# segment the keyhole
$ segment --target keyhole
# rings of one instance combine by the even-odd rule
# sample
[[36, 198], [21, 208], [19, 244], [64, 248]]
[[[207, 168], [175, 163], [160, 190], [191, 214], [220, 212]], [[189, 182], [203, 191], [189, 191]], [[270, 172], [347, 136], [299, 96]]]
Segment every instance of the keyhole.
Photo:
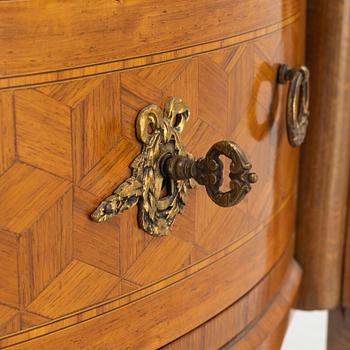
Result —
[[225, 156], [224, 155], [220, 155], [220, 157], [219, 157], [223, 164], [223, 183], [220, 187], [220, 191], [225, 192], [229, 191], [231, 190], [230, 186], [230, 182], [231, 180], [229, 176], [230, 172], [230, 168], [231, 160]]
[[170, 179], [168, 178], [164, 178], [162, 182], [162, 186], [160, 195], [160, 199], [164, 198], [170, 195], [171, 193], [171, 188]]

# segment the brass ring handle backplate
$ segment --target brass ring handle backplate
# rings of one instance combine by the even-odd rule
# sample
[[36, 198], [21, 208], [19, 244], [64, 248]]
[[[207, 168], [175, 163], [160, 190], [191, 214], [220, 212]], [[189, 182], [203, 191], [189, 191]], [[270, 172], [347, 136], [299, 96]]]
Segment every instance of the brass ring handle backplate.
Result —
[[278, 82], [281, 84], [286, 84], [289, 80], [290, 84], [287, 99], [287, 107], [286, 111], [287, 115], [287, 129], [289, 142], [294, 147], [299, 147], [304, 141], [306, 136], [309, 116], [309, 71], [307, 67], [301, 66], [291, 69], [289, 69], [287, 65], [284, 64], [280, 66], [278, 76]]
[[[148, 106], [139, 113], [136, 123], [136, 133], [139, 140], [143, 145], [141, 152], [134, 160], [131, 165], [132, 175], [119, 186], [112, 194], [102, 202], [91, 215], [93, 221], [102, 222], [130, 208], [138, 203], [138, 221], [141, 228], [150, 234], [157, 236], [168, 235], [177, 214], [181, 212], [185, 205], [189, 190], [197, 184], [204, 185], [209, 196], [216, 204], [225, 207], [233, 206], [240, 202], [251, 189], [251, 183], [257, 182], [257, 174], [250, 172], [252, 166], [244, 153], [237, 144], [229, 141], [221, 141], [216, 143], [210, 148], [205, 157], [195, 160], [191, 154], [186, 151], [180, 137], [183, 129], [190, 115], [189, 107], [179, 98], [172, 97], [167, 102], [164, 110], [155, 105]], [[223, 162], [219, 159], [222, 154], [231, 160], [230, 171], [230, 191], [221, 193], [220, 188], [223, 182]]]

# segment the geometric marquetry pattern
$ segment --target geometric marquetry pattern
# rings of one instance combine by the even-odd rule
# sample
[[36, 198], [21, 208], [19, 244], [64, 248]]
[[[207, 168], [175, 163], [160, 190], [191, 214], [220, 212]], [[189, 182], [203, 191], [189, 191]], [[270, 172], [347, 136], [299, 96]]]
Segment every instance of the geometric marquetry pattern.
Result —
[[[297, 48], [292, 45], [298, 40], [290, 39], [282, 40], [282, 35], [293, 36], [293, 27], [262, 38], [256, 41], [190, 58], [124, 72], [8, 92], [0, 92], [0, 194], [0, 335], [36, 325], [131, 291], [164, 277], [226, 246], [269, 218], [292, 189], [296, 171], [296, 154], [288, 145], [284, 121], [285, 89], [276, 86], [277, 65], [282, 61], [292, 66], [299, 62], [292, 61]], [[182, 135], [188, 150], [196, 156], [203, 156], [211, 145], [218, 140], [228, 139], [236, 142], [245, 150], [260, 180], [244, 201], [234, 208], [221, 208], [213, 204], [203, 189], [198, 188], [190, 194], [184, 213], [176, 218], [172, 234], [167, 237], [151, 237], [138, 228], [135, 207], [105, 223], [97, 224], [89, 220], [89, 215], [101, 199], [109, 195], [130, 174], [129, 165], [141, 149], [135, 137], [135, 119], [139, 110], [152, 102], [162, 106], [168, 96], [182, 97], [191, 107], [191, 116]], [[289, 47], [282, 47], [284, 41]]]

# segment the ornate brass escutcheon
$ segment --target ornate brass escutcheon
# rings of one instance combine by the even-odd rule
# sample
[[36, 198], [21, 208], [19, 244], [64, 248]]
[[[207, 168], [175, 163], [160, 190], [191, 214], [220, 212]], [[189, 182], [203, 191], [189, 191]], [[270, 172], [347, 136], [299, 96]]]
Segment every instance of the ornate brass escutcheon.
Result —
[[309, 112], [309, 72], [308, 67], [302, 66], [290, 69], [284, 64], [280, 66], [278, 76], [278, 82], [281, 84], [286, 84], [289, 80], [290, 82], [287, 99], [287, 107], [286, 111], [287, 115], [287, 128], [289, 143], [294, 147], [299, 147], [304, 142], [307, 131]]
[[[189, 153], [185, 149], [180, 138], [182, 132], [190, 114], [189, 108], [181, 99], [172, 97], [167, 102], [163, 111], [160, 107], [153, 105], [148, 106], [139, 113], [136, 123], [136, 133], [139, 140], [143, 144], [141, 154], [131, 163], [132, 175], [117, 188], [114, 193], [103, 201], [91, 215], [93, 221], [102, 222], [130, 208], [138, 203], [138, 220], [140, 227], [151, 235], [160, 236], [169, 234], [172, 225], [177, 214], [184, 209], [189, 190], [197, 184], [204, 185], [209, 196], [217, 204], [224, 207], [232, 206], [240, 202], [251, 189], [251, 183], [257, 182], [257, 174], [250, 172], [252, 167], [243, 151], [235, 143], [228, 141], [220, 141], [212, 146], [205, 157], [197, 160]], [[223, 162], [219, 159], [221, 154], [231, 159], [230, 174], [230, 191], [221, 193], [220, 188], [223, 182]]]

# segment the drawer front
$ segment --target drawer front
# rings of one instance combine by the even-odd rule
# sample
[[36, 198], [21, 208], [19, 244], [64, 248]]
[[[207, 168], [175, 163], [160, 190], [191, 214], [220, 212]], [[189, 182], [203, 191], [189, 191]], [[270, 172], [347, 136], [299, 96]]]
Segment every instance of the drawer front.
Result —
[[[0, 342], [4, 346], [30, 340], [29, 344], [45, 349], [60, 348], [100, 349], [115, 348], [117, 338], [121, 348], [153, 348], [161, 346], [190, 331], [232, 304], [252, 288], [287, 254], [282, 271], [287, 271], [291, 260], [298, 153], [288, 142], [285, 117], [286, 87], [277, 84], [277, 73], [280, 62], [293, 66], [303, 63], [303, 13], [297, 5], [294, 12], [279, 22], [235, 38], [236, 43], [221, 41], [221, 49], [196, 48], [201, 52], [170, 60], [161, 55], [161, 63], [151, 62], [141, 67], [53, 82], [48, 75], [33, 75], [31, 83], [0, 91], [0, 127], [6, 146], [0, 145], [1, 160], [0, 165], [0, 258], [5, 262], [0, 271], [0, 333], [4, 338]], [[138, 227], [136, 206], [106, 222], [96, 223], [90, 219], [91, 211], [130, 175], [130, 164], [142, 148], [135, 135], [135, 121], [140, 110], [150, 104], [164, 105], [167, 97], [179, 96], [190, 106], [191, 114], [182, 136], [186, 149], [196, 157], [204, 156], [212, 144], [220, 140], [233, 140], [245, 151], [259, 179], [245, 199], [233, 208], [219, 208], [208, 197], [204, 188], [191, 190], [184, 212], [178, 215], [169, 236], [153, 237]], [[21, 84], [19, 78], [13, 78], [9, 84]], [[15, 335], [5, 336], [16, 331], [22, 331]], [[269, 301], [260, 300], [262, 306]]]
[[[31, 3], [10, 0], [1, 4], [0, 39], [1, 77], [17, 78], [16, 83], [43, 81], [44, 77], [51, 80], [63, 77], [67, 78], [96, 71], [107, 71], [119, 66], [116, 62], [136, 57], [149, 57], [157, 53], [167, 53], [169, 57], [173, 56], [171, 52], [177, 49], [191, 48], [190, 53], [198, 45], [208, 44], [212, 46], [214, 42], [218, 42], [271, 25], [296, 14], [300, 9], [298, 0], [232, 0], [198, 0], [194, 1], [182, 0], [163, 0], [161, 4], [148, 0], [131, 1], [123, 0], [114, 1], [103, 0], [87, 2], [83, 0], [68, 2], [53, 0], [46, 6], [42, 6], [40, 0], [35, 0]], [[28, 80], [19, 78], [26, 75], [32, 75]], [[6, 81], [2, 80], [2, 85], [6, 85]]]

